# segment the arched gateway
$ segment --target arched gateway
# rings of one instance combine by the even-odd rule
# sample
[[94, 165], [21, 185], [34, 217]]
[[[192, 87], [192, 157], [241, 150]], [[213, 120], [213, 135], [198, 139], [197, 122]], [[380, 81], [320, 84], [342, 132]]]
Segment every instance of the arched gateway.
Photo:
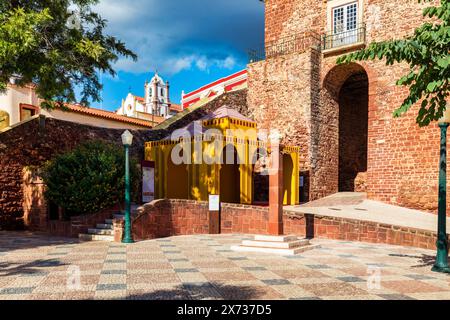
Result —
[[355, 63], [334, 66], [323, 79], [319, 104], [312, 109], [314, 116], [312, 126], [316, 138], [313, 141], [313, 156], [316, 160], [312, 189], [316, 199], [337, 192], [365, 192], [365, 175], [367, 171], [368, 155], [368, 135], [369, 77], [364, 67]]

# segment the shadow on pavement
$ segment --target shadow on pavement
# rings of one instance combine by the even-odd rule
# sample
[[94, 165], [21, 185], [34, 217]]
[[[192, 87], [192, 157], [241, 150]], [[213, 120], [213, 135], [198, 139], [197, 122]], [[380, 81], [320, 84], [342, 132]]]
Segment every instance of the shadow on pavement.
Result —
[[51, 259], [49, 260], [38, 260], [23, 264], [15, 263], [4, 262], [0, 262], [0, 276], [31, 275], [41, 274], [46, 272], [44, 268], [48, 268], [64, 266], [68, 264], [62, 263], [56, 259]]
[[79, 240], [74, 238], [69, 238], [53, 237], [45, 234], [39, 233], [35, 233], [24, 231], [20, 232], [14, 231], [0, 231], [0, 253], [6, 253], [17, 250], [23, 250], [36, 248], [43, 247], [63, 245], [80, 244]]
[[185, 284], [169, 290], [160, 290], [149, 293], [136, 294], [130, 295], [126, 298], [129, 300], [211, 300], [209, 299], [216, 300], [220, 299], [231, 300], [245, 300], [260, 299], [264, 296], [265, 292], [263, 287], [238, 286], [226, 285], [218, 283], [203, 283], [199, 284]]
[[419, 265], [410, 266], [413, 268], [430, 267], [432, 267], [435, 263], [436, 257], [434, 256], [424, 254], [420, 255], [415, 255], [397, 254], [391, 254], [388, 256], [396, 257], [412, 259], [418, 259], [417, 263], [419, 263]]

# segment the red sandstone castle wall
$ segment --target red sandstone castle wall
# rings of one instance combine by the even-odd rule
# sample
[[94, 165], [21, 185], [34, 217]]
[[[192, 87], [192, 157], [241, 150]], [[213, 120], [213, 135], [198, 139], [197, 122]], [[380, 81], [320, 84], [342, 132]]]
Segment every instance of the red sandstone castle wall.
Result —
[[[369, 80], [368, 167], [366, 186], [369, 198], [397, 205], [434, 212], [437, 208], [437, 194], [439, 138], [439, 131], [436, 124], [420, 129], [416, 123], [417, 106], [401, 118], [393, 119], [392, 114], [407, 95], [407, 89], [396, 86], [395, 82], [409, 70], [405, 65], [386, 66], [383, 61], [368, 62], [350, 66], [336, 67], [336, 60], [342, 51], [324, 55], [310, 46], [308, 49], [268, 58], [264, 61], [249, 64], [249, 83], [248, 104], [258, 121], [282, 131], [290, 144], [295, 143], [303, 148], [302, 171], [310, 176], [310, 199], [314, 200], [338, 191], [339, 145], [339, 109], [337, 99], [341, 86], [347, 77], [362, 70], [367, 73]], [[285, 0], [266, 0], [266, 44], [271, 45], [274, 41], [279, 43], [290, 37], [310, 31], [323, 34], [327, 28], [327, 1]], [[364, 0], [364, 21], [367, 25], [367, 42], [406, 37], [423, 22], [422, 10], [427, 4], [420, 4], [416, 1], [380, 0]]]
[[[121, 136], [123, 130], [100, 128], [54, 119], [40, 117], [22, 124], [0, 134], [0, 228], [15, 229], [27, 227], [44, 231], [52, 227], [48, 224], [47, 207], [43, 196], [44, 186], [42, 180], [37, 176], [30, 175], [32, 172], [36, 173], [43, 164], [58, 154], [71, 150], [79, 144], [89, 140], [102, 140], [121, 144]], [[135, 138], [132, 150], [134, 156], [143, 157], [142, 148], [144, 142], [149, 140], [152, 134], [159, 134], [158, 132], [142, 131], [133, 131]]]
[[[30, 120], [0, 134], [0, 229], [18, 229], [24, 227], [46, 231], [57, 234], [70, 234], [70, 222], [66, 223], [66, 231], [62, 230], [64, 225], [49, 221], [46, 203], [43, 194], [45, 187], [38, 173], [41, 166], [56, 155], [71, 150], [79, 144], [89, 140], [102, 140], [116, 143], [121, 146], [121, 135], [124, 130], [95, 127], [71, 122], [48, 118], [42, 116]], [[225, 104], [230, 105], [244, 115], [249, 115], [246, 107], [247, 90], [240, 90], [226, 93], [199, 109], [171, 124], [166, 129], [156, 130], [136, 130], [132, 132], [134, 136], [131, 152], [138, 160], [144, 157], [143, 146], [146, 141], [159, 140], [168, 136], [172, 131], [184, 127], [190, 123], [201, 118]]]

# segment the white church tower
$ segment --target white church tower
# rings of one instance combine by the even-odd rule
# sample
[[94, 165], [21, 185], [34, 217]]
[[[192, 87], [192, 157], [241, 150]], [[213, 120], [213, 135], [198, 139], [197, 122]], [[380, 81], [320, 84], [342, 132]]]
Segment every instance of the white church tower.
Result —
[[122, 106], [115, 112], [118, 114], [145, 120], [154, 121], [155, 117], [159, 117], [158, 121], [169, 118], [182, 111], [181, 106], [171, 103], [170, 99], [169, 82], [165, 82], [156, 72], [150, 82], [147, 81], [144, 86], [144, 97], [135, 96], [130, 91], [125, 99], [122, 100]]
[[164, 81], [156, 72], [154, 76], [148, 84], [148, 81], [145, 85], [145, 105], [146, 113], [157, 115], [165, 118], [169, 116], [170, 106], [170, 100], [169, 83]]

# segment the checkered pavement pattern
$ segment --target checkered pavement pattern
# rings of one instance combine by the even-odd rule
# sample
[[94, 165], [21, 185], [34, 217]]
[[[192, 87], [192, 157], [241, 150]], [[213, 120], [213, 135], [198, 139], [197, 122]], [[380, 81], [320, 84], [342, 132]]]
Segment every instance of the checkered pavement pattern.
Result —
[[176, 237], [147, 241], [129, 245], [117, 243], [90, 242], [80, 243], [76, 240], [58, 239], [30, 233], [0, 232], [0, 300], [89, 300], [93, 299], [168, 300], [181, 299], [186, 300], [266, 300], [333, 300], [342, 299], [361, 300], [372, 299], [377, 300], [450, 299], [450, 276], [431, 272], [434, 261], [434, 251], [378, 244], [324, 240], [312, 240], [313, 244], [320, 244], [320, 248], [291, 257], [252, 253], [238, 253], [230, 250], [231, 246], [251, 237], [243, 235], [205, 235]]

